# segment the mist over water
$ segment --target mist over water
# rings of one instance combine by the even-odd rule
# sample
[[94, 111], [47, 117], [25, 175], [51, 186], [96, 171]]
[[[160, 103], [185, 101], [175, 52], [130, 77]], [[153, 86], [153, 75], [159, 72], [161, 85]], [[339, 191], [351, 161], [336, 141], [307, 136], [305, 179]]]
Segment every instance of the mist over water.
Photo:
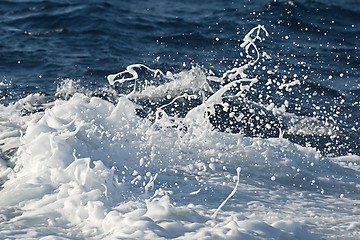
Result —
[[360, 230], [357, 217], [359, 212], [359, 101], [359, 7], [356, 1], [247, 1], [239, 3], [229, 1], [171, 2], [161, 0], [124, 3], [120, 1], [2, 1], [0, 12], [0, 114], [0, 238], [53, 239], [196, 239], [359, 239]]

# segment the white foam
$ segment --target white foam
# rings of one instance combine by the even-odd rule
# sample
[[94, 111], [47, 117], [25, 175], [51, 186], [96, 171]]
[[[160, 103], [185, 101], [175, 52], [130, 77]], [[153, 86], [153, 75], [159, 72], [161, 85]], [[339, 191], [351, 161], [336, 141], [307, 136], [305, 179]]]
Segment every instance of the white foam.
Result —
[[[282, 139], [250, 139], [240, 135], [214, 132], [205, 125], [191, 124], [185, 134], [172, 127], [153, 128], [147, 121], [136, 116], [134, 104], [125, 98], [121, 98], [116, 106], [98, 98], [91, 98], [76, 93], [69, 101], [56, 101], [54, 106], [42, 113], [41, 119], [37, 117], [30, 121], [14, 159], [16, 166], [2, 187], [0, 200], [1, 212], [6, 220], [0, 223], [10, 225], [12, 230], [0, 231], [2, 237], [13, 235], [17, 231], [26, 230], [29, 235], [20, 235], [26, 237], [56, 234], [61, 237], [111, 238], [209, 238], [250, 238], [256, 236], [265, 239], [283, 237], [303, 239], [318, 239], [306, 229], [315, 224], [316, 228], [310, 232], [320, 232], [335, 223], [323, 207], [333, 205], [348, 207], [355, 201], [345, 197], [350, 193], [345, 193], [341, 201], [330, 196], [324, 197], [311, 188], [311, 179], [326, 191], [327, 181], [334, 181], [351, 190], [351, 182], [335, 180], [320, 170], [325, 165], [342, 176], [345, 172], [340, 166], [322, 158], [313, 149], [300, 147]], [[241, 178], [236, 191], [232, 193], [226, 204], [220, 205], [234, 186], [225, 182], [238, 180], [231, 177], [235, 165], [240, 165], [242, 170], [251, 174]], [[352, 217], [339, 212], [343, 220], [336, 222], [340, 228], [345, 228]], [[310, 210], [319, 217], [316, 221], [304, 212], [303, 202], [312, 206]], [[270, 178], [276, 175], [275, 183], [281, 180], [288, 190], [271, 184]], [[300, 196], [302, 183], [305, 193], [309, 190], [312, 194]], [[263, 205], [252, 209], [254, 199]], [[217, 211], [217, 219], [211, 218], [213, 211]], [[135, 176], [140, 176], [136, 183], [132, 181]], [[16, 209], [17, 214], [13, 215], [10, 209]], [[355, 229], [351, 232], [356, 236], [359, 232]], [[264, 181], [260, 185], [252, 181]], [[355, 162], [355, 157], [347, 160]], [[204, 167], [211, 163], [212, 167]]]
[[[326, 158], [314, 149], [297, 145], [280, 138], [267, 139], [251, 138], [238, 134], [214, 131], [205, 113], [215, 103], [219, 102], [223, 93], [221, 89], [181, 119], [171, 118], [162, 113], [153, 122], [135, 115], [138, 106], [126, 97], [120, 97], [116, 105], [96, 97], [90, 97], [80, 93], [71, 94], [67, 100], [56, 100], [50, 104], [43, 105], [42, 97], [33, 95], [8, 107], [0, 106], [1, 116], [2, 144], [1, 149], [15, 149], [16, 153], [0, 163], [0, 178], [3, 182], [0, 192], [0, 238], [49, 239], [232, 239], [282, 239], [359, 238], [360, 231], [356, 223], [360, 210], [358, 206], [360, 189], [358, 182], [359, 170], [356, 166], [359, 157]], [[173, 82], [162, 87], [170, 90], [174, 87], [194, 83], [195, 78], [191, 78], [191, 71], [172, 75]], [[45, 110], [40, 112], [32, 111], [27, 115], [22, 114], [23, 106], [42, 106]], [[143, 92], [150, 95], [160, 93], [165, 89], [153, 87]], [[201, 89], [205, 79], [201, 77], [194, 89]], [[253, 79], [241, 76], [240, 72], [237, 81]], [[179, 81], [178, 85], [170, 86]]]

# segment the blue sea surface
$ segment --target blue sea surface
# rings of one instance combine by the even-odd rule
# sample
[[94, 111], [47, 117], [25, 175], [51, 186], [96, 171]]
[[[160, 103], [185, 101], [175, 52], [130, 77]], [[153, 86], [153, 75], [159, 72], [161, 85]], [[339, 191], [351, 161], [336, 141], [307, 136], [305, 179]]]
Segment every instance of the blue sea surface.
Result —
[[[300, 116], [316, 117], [325, 121], [333, 121], [342, 135], [328, 150], [324, 150], [327, 143], [316, 144], [321, 137], [311, 136], [312, 140], [296, 137], [295, 141], [305, 143], [309, 141], [324, 151], [339, 154], [360, 153], [358, 146], [360, 109], [359, 105], [360, 97], [359, 59], [360, 11], [358, 1], [198, 1], [110, 1], [15, 1], [5, 0], [1, 2], [0, 17], [0, 76], [1, 80], [0, 97], [2, 103], [9, 104], [31, 93], [42, 93], [53, 97], [58, 86], [64, 79], [72, 79], [90, 91], [97, 91], [108, 84], [106, 76], [135, 63], [140, 63], [166, 71], [176, 72], [198, 66], [219, 75], [244, 61], [245, 57], [240, 46], [243, 36], [256, 25], [263, 25], [270, 35], [258, 46], [272, 58], [261, 62], [251, 71], [251, 75], [258, 76], [261, 82], [246, 96], [254, 102], [267, 104], [271, 102], [281, 104], [286, 100], [288, 104], [288, 111]], [[291, 91], [280, 94], [273, 88], [265, 84], [270, 78], [275, 84], [289, 82], [295, 79], [301, 81], [301, 86], [295, 86]]]

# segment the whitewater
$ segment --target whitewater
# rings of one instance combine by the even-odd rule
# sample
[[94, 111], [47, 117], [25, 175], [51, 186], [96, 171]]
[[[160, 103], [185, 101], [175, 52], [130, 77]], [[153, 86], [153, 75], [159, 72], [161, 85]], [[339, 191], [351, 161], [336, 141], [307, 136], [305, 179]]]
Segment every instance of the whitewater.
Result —
[[[0, 184], [0, 239], [7, 239], [307, 239], [360, 239], [359, 183], [360, 157], [356, 155], [328, 156], [310, 146], [303, 146], [285, 137], [287, 131], [300, 135], [314, 130], [330, 137], [339, 133], [330, 125], [311, 117], [298, 117], [288, 112], [286, 101], [280, 106], [251, 102], [246, 97], [259, 82], [257, 77], [247, 73], [261, 60], [270, 57], [256, 47], [269, 36], [266, 29], [259, 25], [246, 34], [241, 45], [248, 60], [218, 76], [197, 66], [178, 72], [163, 71], [140, 64], [129, 65], [125, 71], [108, 75], [109, 87], [103, 89], [101, 97], [81, 88], [75, 81], [65, 80], [58, 87], [55, 98], [35, 93], [8, 105], [0, 105]], [[291, 91], [291, 87], [301, 84], [297, 79], [277, 87], [281, 91]], [[233, 107], [237, 104], [248, 107], [254, 122]], [[228, 116], [239, 124], [224, 126], [223, 117]], [[248, 133], [240, 120], [244, 117], [254, 131]], [[269, 133], [264, 135], [257, 135], [258, 131]]]

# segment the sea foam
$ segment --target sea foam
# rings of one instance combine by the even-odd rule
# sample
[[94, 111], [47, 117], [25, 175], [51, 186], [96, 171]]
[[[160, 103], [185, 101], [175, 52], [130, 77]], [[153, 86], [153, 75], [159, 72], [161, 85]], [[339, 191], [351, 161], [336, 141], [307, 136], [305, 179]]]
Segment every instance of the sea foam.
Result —
[[[359, 236], [360, 232], [354, 216], [358, 213], [358, 156], [335, 158], [325, 157], [314, 148], [298, 145], [284, 138], [270, 138], [248, 137], [243, 134], [215, 130], [208, 118], [216, 104], [223, 104], [222, 99], [234, 85], [240, 85], [235, 94], [239, 97], [256, 83], [255, 78], [245, 75], [244, 68], [238, 67], [221, 77], [212, 76], [209, 80], [198, 68], [176, 74], [160, 74], [166, 83], [160, 86], [150, 86], [140, 91], [136, 88], [125, 94], [119, 94], [115, 103], [81, 92], [75, 92], [62, 99], [55, 99], [50, 103], [40, 95], [32, 95], [11, 106], [1, 106], [2, 151], [6, 153], [1, 155], [0, 238], [55, 239], [72, 239], [76, 238], [99, 239], [254, 239], [321, 239], [318, 235], [325, 235], [323, 229], [335, 228], [346, 231], [353, 237]], [[147, 117], [140, 116], [138, 111], [144, 108], [134, 98], [160, 96], [163, 92], [168, 89], [166, 96], [170, 95], [168, 104], [172, 105], [172, 93], [179, 91], [182, 96], [198, 95], [202, 97], [200, 103], [185, 113], [182, 117], [170, 114], [162, 105]], [[209, 81], [222, 83], [218, 89], [209, 86]], [[120, 78], [120, 83], [137, 80], [135, 73], [131, 79]], [[262, 26], [251, 30], [257, 40], [257, 31], [262, 31]], [[334, 220], [332, 212], [336, 210], [338, 218]], [[109, 81], [115, 84], [116, 74]], [[132, 74], [133, 66], [126, 70]], [[258, 61], [256, 55], [250, 62]]]

